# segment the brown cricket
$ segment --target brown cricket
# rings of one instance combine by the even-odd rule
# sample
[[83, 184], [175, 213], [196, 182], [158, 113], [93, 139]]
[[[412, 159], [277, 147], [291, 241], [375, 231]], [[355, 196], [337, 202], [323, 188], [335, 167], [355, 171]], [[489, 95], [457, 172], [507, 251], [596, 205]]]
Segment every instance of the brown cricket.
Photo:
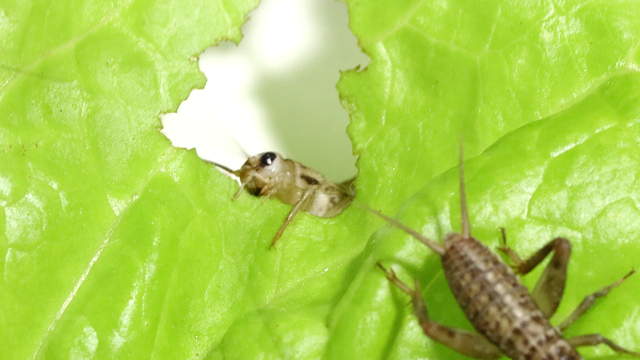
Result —
[[210, 162], [225, 171], [239, 178], [241, 185], [234, 196], [234, 200], [243, 189], [255, 196], [274, 197], [287, 204], [293, 205], [291, 210], [272, 239], [270, 247], [273, 247], [282, 235], [286, 228], [300, 211], [307, 212], [315, 216], [329, 218], [340, 214], [354, 199], [353, 178], [342, 183], [336, 184], [328, 180], [319, 172], [291, 159], [287, 159], [275, 152], [264, 152], [248, 158], [239, 170], [234, 170], [215, 162]]
[[[556, 328], [548, 320], [555, 312], [563, 295], [571, 246], [566, 238], [555, 238], [527, 259], [523, 260], [506, 243], [505, 230], [501, 229], [502, 245], [499, 249], [512, 261], [511, 267], [506, 265], [484, 245], [471, 236], [464, 186], [464, 169], [461, 155], [459, 169], [459, 184], [462, 225], [462, 234], [452, 233], [447, 235], [442, 245], [422, 235], [398, 221], [375, 210], [368, 209], [392, 225], [401, 229], [420, 241], [440, 256], [446, 279], [457, 301], [478, 333], [448, 327], [430, 320], [418, 283], [412, 288], [397, 277], [394, 271], [378, 263], [378, 267], [383, 270], [389, 281], [411, 297], [414, 312], [426, 336], [467, 356], [480, 359], [496, 359], [503, 355], [519, 360], [576, 360], [582, 358], [576, 350], [577, 347], [604, 344], [617, 352], [640, 357], [640, 353], [627, 350], [599, 334], [593, 334], [564, 338], [562, 332], [591, 307], [596, 299], [604, 296], [634, 273], [634, 269], [617, 281], [584, 298], [578, 307]], [[531, 294], [520, 282], [516, 275], [528, 274], [552, 252], [553, 256]]]

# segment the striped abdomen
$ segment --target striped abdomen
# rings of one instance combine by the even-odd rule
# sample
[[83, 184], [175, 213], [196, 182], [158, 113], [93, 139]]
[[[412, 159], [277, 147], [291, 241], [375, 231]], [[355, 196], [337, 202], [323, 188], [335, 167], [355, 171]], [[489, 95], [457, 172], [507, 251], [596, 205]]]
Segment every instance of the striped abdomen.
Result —
[[467, 317], [476, 329], [512, 359], [525, 360], [577, 360], [582, 358], [549, 322], [534, 302], [527, 289], [519, 281], [515, 274], [494, 254], [489, 249], [473, 238], [465, 238], [461, 235], [450, 235], [445, 244], [446, 251], [442, 258], [443, 268], [450, 287]]

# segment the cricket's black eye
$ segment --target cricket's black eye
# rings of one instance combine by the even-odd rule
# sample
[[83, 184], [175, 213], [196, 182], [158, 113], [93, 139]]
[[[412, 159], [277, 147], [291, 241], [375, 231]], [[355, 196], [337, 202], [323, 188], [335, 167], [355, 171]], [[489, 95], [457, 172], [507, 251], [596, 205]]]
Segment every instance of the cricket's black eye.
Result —
[[267, 166], [271, 165], [276, 158], [277, 156], [275, 153], [271, 152], [265, 152], [260, 158], [260, 164], [263, 166]]

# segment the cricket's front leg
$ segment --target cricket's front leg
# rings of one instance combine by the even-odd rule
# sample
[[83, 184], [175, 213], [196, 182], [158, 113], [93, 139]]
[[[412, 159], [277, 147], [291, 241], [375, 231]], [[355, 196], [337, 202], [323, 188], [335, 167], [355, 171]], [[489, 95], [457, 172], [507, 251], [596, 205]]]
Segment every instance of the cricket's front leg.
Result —
[[261, 188], [258, 194], [259, 197], [268, 198], [273, 194], [275, 189], [272, 185], [268, 183]]
[[277, 241], [282, 235], [287, 227], [302, 208], [305, 203], [310, 199], [314, 197], [316, 193], [316, 189], [309, 189], [304, 192], [300, 198], [292, 207], [290, 211], [286, 217], [271, 241], [270, 248], [274, 247]]
[[410, 296], [412, 301], [414, 312], [425, 335], [434, 340], [462, 354], [473, 358], [490, 360], [497, 359], [501, 356], [501, 351], [480, 334], [469, 332], [464, 330], [447, 327], [432, 321], [429, 318], [426, 306], [420, 292], [417, 281], [414, 290], [397, 277], [393, 270], [385, 268], [382, 264], [378, 263], [377, 266], [384, 272], [387, 279], [402, 291]]
[[245, 190], [246, 183], [243, 182], [238, 189], [234, 194], [232, 197], [232, 201], [233, 201], [237, 200], [242, 192], [243, 191]]
[[532, 293], [532, 298], [546, 317], [549, 318], [555, 313], [562, 298], [566, 281], [567, 269], [571, 251], [571, 244], [566, 238], [556, 238], [549, 242], [539, 250], [528, 258], [523, 260], [517, 254], [514, 250], [507, 246], [506, 241], [506, 232], [501, 228], [502, 238], [502, 246], [497, 249], [506, 254], [512, 261], [512, 267], [516, 273], [524, 275], [530, 272], [546, 258], [549, 253], [555, 253], [539, 279]]

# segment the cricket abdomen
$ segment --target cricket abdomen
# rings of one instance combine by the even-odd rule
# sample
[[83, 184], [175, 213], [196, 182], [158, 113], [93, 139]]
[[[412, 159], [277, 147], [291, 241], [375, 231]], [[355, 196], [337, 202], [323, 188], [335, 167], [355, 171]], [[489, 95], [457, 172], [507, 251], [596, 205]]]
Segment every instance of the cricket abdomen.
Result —
[[489, 249], [473, 238], [465, 238], [461, 235], [455, 234], [449, 236], [445, 243], [446, 249], [442, 259], [445, 275], [452, 291], [467, 317], [476, 329], [512, 359], [523, 360], [577, 360], [582, 358], [549, 322], [538, 308], [528, 291], [519, 281], [515, 274], [494, 254]]

